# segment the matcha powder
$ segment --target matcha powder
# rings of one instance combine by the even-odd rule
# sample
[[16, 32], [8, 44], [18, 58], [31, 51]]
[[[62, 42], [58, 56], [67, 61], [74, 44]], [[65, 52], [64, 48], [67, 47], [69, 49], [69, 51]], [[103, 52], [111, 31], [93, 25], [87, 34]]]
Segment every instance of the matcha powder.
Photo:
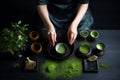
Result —
[[50, 79], [53, 80], [59, 77], [72, 79], [74, 77], [80, 76], [83, 70], [82, 65], [82, 61], [80, 59], [74, 58], [69, 58], [69, 59], [62, 61], [57, 62], [48, 60], [46, 61], [42, 64], [40, 69], [42, 73], [43, 74]]
[[41, 66], [40, 70], [42, 74], [43, 74], [48, 78], [52, 80], [56, 79], [57, 76], [58, 78], [59, 74], [59, 73], [57, 69], [58, 69], [58, 64], [57, 63], [53, 61], [48, 60], [44, 62]]
[[61, 66], [62, 74], [64, 77], [71, 78], [78, 76], [80, 76], [83, 70], [82, 65], [82, 61], [79, 59], [75, 58], [71, 58], [61, 63]]

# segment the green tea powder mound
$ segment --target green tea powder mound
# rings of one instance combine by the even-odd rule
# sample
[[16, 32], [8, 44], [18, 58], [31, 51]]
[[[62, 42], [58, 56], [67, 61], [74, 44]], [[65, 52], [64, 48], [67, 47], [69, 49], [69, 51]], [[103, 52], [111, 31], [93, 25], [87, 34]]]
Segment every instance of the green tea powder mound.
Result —
[[66, 79], [71, 79], [75, 77], [80, 76], [83, 70], [82, 63], [83, 62], [79, 59], [75, 58], [69, 58], [69, 59], [62, 61], [52, 61], [48, 60], [46, 61], [42, 64], [40, 69], [42, 70], [40, 70], [42, 74], [43, 74], [48, 78], [51, 80], [52, 80], [59, 78], [63, 78], [61, 79], [66, 78], [64, 79], [68, 78]]
[[61, 63], [61, 66], [62, 76], [69, 78], [72, 78], [76, 76], [80, 76], [83, 70], [82, 63], [83, 62], [79, 59], [75, 58], [71, 58]]
[[47, 77], [52, 80], [54, 80], [57, 76], [58, 78], [59, 72], [57, 71], [58, 67], [58, 64], [56, 62], [47, 60], [48, 61], [46, 61], [42, 64], [40, 69], [41, 73], [42, 73]]

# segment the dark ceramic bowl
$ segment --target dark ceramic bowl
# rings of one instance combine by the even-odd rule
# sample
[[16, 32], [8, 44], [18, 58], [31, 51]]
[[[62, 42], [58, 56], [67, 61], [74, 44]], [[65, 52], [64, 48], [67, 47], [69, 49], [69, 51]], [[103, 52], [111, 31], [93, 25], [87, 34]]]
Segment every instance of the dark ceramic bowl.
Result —
[[96, 47], [94, 50], [94, 54], [100, 57], [101, 55], [102, 57], [105, 53], [105, 47], [104, 43], [98, 43], [97, 42]]
[[104, 50], [105, 48], [105, 47], [104, 43], [97, 43], [96, 46], [97, 49], [100, 50]]
[[[50, 57], [54, 59], [61, 60], [68, 58], [72, 53], [74, 49], [74, 45], [72, 45], [72, 46], [64, 42], [60, 42], [56, 44], [55, 47], [51, 47], [53, 46], [50, 44], [48, 44], [48, 46], [47, 51]], [[64, 51], [60, 51], [57, 49], [61, 46], [64, 48]], [[61, 44], [61, 43], [62, 43], [63, 44]]]
[[90, 56], [92, 51], [92, 48], [90, 47], [91, 46], [85, 43], [84, 43], [80, 44], [80, 45], [78, 49], [78, 55], [83, 58], [86, 58]]

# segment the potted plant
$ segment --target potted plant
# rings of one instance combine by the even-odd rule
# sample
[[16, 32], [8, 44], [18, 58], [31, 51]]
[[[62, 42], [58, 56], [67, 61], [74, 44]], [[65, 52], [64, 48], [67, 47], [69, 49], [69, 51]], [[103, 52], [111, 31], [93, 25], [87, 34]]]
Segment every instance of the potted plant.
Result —
[[17, 52], [21, 50], [22, 51], [23, 50], [26, 43], [27, 41], [28, 43], [28, 37], [26, 33], [27, 29], [28, 30], [27, 26], [29, 25], [27, 24], [23, 25], [22, 26], [21, 21], [19, 21], [15, 23], [11, 23], [11, 27], [9, 28], [5, 27], [2, 31], [1, 29], [0, 36], [0, 52], [3, 53], [11, 53], [13, 55]]

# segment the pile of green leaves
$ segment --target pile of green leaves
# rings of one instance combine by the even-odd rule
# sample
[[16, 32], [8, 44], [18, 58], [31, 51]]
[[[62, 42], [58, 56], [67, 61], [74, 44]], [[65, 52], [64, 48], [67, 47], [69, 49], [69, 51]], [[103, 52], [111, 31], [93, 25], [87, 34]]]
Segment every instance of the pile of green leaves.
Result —
[[27, 27], [28, 25], [29, 24], [21, 25], [21, 21], [19, 21], [15, 23], [11, 23], [11, 27], [9, 28], [5, 27], [0, 33], [0, 52], [5, 53], [12, 53], [12, 55], [14, 55], [16, 51], [23, 50], [26, 43], [27, 41], [28, 43], [28, 38], [26, 32], [28, 29]]

